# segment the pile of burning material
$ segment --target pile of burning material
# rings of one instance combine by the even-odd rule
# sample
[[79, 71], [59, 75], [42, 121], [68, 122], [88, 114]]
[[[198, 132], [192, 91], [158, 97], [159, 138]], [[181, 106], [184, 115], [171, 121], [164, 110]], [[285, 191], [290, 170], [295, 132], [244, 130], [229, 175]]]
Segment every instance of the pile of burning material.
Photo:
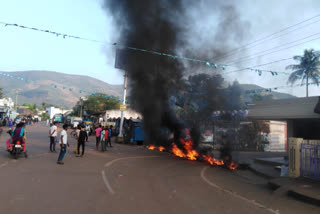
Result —
[[162, 146], [157, 147], [153, 145], [149, 145], [147, 148], [150, 150], [159, 150], [161, 152], [165, 151], [166, 149]]
[[[231, 170], [236, 170], [238, 166], [238, 164], [234, 163], [231, 159], [231, 157], [226, 155], [222, 156], [222, 159], [217, 159], [209, 155], [199, 154], [194, 148], [193, 142], [192, 139], [180, 139], [181, 144], [183, 148], [184, 149], [181, 149], [174, 143], [171, 144], [171, 148], [166, 151], [168, 151], [172, 153], [174, 155], [181, 158], [186, 159], [193, 161], [203, 161], [208, 163], [213, 166], [222, 166], [227, 168]], [[163, 146], [157, 147], [153, 145], [149, 145], [147, 148], [150, 150], [157, 150], [162, 151], [166, 150]]]

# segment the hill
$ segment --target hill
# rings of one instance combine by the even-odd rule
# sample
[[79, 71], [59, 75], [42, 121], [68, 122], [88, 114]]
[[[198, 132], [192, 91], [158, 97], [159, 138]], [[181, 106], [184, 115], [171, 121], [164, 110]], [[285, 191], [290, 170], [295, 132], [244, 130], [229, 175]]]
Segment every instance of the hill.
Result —
[[[264, 92], [258, 93], [256, 94], [264, 96], [267, 95], [272, 95], [272, 98], [275, 99], [285, 99], [294, 98], [296, 97], [290, 94], [284, 93], [283, 93], [272, 91], [270, 92], [272, 93], [268, 92]], [[246, 90], [264, 89], [266, 89], [262, 87], [254, 84], [240, 84], [240, 86], [243, 92], [248, 91]], [[243, 93], [244, 101], [247, 102], [251, 103], [252, 101], [252, 96], [255, 94], [249, 94]]]
[[[63, 73], [48, 71], [20, 71], [18, 72], [5, 72], [15, 77], [14, 79], [7, 76], [0, 75], [0, 87], [3, 88], [4, 96], [11, 96], [15, 101], [16, 89], [20, 90], [18, 98], [18, 104], [29, 103], [34, 103], [40, 106], [42, 102], [58, 105], [65, 108], [69, 108], [73, 107], [80, 97], [88, 94], [82, 91], [93, 92], [100, 92], [118, 97], [122, 96], [123, 85], [112, 85], [91, 77], [80, 75], [72, 75]], [[55, 89], [54, 85], [58, 85]], [[70, 92], [69, 88], [73, 89]], [[31, 81], [25, 81], [26, 79]]]
[[[89, 94], [79, 91], [96, 92], [100, 92], [118, 97], [122, 96], [123, 85], [112, 85], [91, 77], [80, 75], [72, 75], [63, 73], [48, 71], [21, 71], [17, 72], [4, 72], [15, 77], [14, 79], [7, 76], [0, 75], [0, 87], [3, 88], [4, 96], [11, 96], [15, 101], [16, 89], [19, 89], [18, 104], [29, 103], [40, 105], [43, 102], [67, 108], [72, 108], [79, 99], [79, 97], [84, 96]], [[245, 90], [265, 89], [255, 84], [240, 84], [243, 94], [243, 98], [246, 103], [251, 103], [253, 94], [248, 94], [244, 93]], [[282, 99], [293, 98], [295, 97], [289, 94], [272, 91], [271, 94], [273, 99]], [[270, 93], [263, 92], [259, 95], [265, 95]], [[22, 81], [21, 78], [26, 79], [31, 81]], [[57, 84], [57, 88], [53, 87]], [[17, 79], [18, 76], [21, 80]], [[70, 87], [72, 91], [69, 90]]]

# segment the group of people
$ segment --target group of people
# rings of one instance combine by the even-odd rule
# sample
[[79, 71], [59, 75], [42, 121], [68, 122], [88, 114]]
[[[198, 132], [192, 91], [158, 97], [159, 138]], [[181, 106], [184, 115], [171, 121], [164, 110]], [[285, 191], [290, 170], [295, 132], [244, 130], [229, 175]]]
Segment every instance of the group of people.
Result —
[[100, 125], [95, 129], [96, 139], [96, 149], [98, 152], [99, 148], [99, 144], [101, 144], [101, 150], [103, 151], [107, 151], [106, 147], [109, 145], [111, 147], [112, 147], [111, 143], [112, 131], [113, 126], [107, 126], [103, 127]]
[[[64, 124], [63, 127], [63, 128], [60, 132], [59, 142], [60, 148], [60, 152], [58, 157], [57, 164], [64, 164], [63, 159], [67, 151], [67, 147], [69, 147], [67, 131], [68, 129], [68, 125]], [[49, 134], [50, 142], [50, 151], [52, 152], [56, 152], [55, 147], [56, 142], [58, 135], [58, 130], [59, 122], [55, 121], [51, 127], [50, 128]]]
[[[59, 122], [54, 122], [52, 126], [51, 125], [49, 133], [50, 141], [50, 152], [56, 152], [55, 148], [55, 144], [57, 140], [59, 137], [60, 152], [58, 157], [57, 164], [64, 164], [63, 160], [65, 155], [67, 152], [67, 147], [69, 147], [67, 129], [68, 131], [68, 125], [66, 124], [63, 125], [63, 129], [61, 130], [59, 136], [58, 134], [58, 130]], [[95, 129], [96, 139], [96, 150], [100, 149], [99, 148], [99, 144], [101, 143], [101, 149], [103, 152], [108, 150], [105, 149], [108, 145], [112, 148], [111, 142], [112, 130], [112, 126], [108, 127], [103, 127], [100, 125]], [[76, 130], [76, 134], [75, 139], [76, 137], [77, 144], [74, 150], [74, 153], [76, 153], [76, 157], [83, 157], [85, 150], [85, 142], [88, 141], [88, 132], [86, 129], [85, 125], [81, 124], [79, 124]], [[80, 146], [82, 150], [81, 155], [80, 154]]]
[[9, 117], [5, 117], [1, 122], [2, 127], [3, 126], [7, 126], [12, 127], [19, 124], [19, 123], [23, 123], [27, 125], [33, 125], [31, 124], [35, 125], [39, 122], [38, 118], [26, 117], [17, 117], [14, 119], [10, 119]]

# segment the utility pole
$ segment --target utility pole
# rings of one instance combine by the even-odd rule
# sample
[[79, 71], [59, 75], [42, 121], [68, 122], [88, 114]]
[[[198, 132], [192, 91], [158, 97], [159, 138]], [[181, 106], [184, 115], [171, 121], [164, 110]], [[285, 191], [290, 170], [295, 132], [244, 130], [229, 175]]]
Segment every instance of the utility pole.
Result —
[[82, 119], [83, 105], [83, 101], [81, 96], [80, 98], [80, 118]]
[[[121, 104], [125, 105], [126, 104], [126, 100], [127, 84], [128, 73], [129, 72], [125, 71], [124, 80], [124, 88], [123, 99], [123, 103]], [[124, 115], [124, 111], [122, 108], [121, 113], [121, 119], [120, 126], [119, 137], [123, 137], [123, 129]]]
[[17, 109], [18, 103], [18, 94], [21, 90], [22, 89], [17, 89], [19, 88], [15, 89], [16, 96], [15, 99], [15, 106]]

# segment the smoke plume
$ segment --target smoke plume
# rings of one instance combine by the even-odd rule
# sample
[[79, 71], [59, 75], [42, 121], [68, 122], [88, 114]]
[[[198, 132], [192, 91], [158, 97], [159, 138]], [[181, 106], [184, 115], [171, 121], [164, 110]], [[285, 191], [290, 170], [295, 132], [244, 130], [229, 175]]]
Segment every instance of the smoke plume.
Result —
[[[191, 57], [207, 59], [224, 54], [235, 41], [239, 42], [244, 36], [244, 28], [241, 27], [243, 24], [235, 7], [229, 4], [218, 1], [161, 0], [105, 0], [104, 6], [113, 17], [116, 25], [116, 29], [120, 35], [117, 40], [120, 45], [179, 55], [181, 54], [187, 57]], [[168, 100], [172, 91], [178, 91], [183, 87], [184, 75], [187, 73], [196, 73], [200, 66], [199, 64], [193, 64], [178, 60], [165, 56], [127, 49], [129, 55], [127, 64], [129, 83], [131, 90], [132, 101], [134, 100], [136, 109], [141, 112], [144, 118], [144, 126], [147, 142], [159, 145], [165, 142], [161, 134], [163, 128], [167, 128], [175, 133], [175, 137], [179, 139], [181, 126], [169, 106]], [[204, 20], [208, 21], [205, 13], [202, 13], [201, 10], [214, 16], [217, 21], [214, 27], [204, 33], [203, 30], [207, 29]], [[200, 135], [199, 131], [191, 132], [196, 136]], [[213, 6], [211, 12], [209, 6]], [[192, 126], [197, 126], [197, 124], [192, 124]], [[207, 25], [211, 26], [210, 21]]]
[[[132, 98], [135, 102], [135, 106], [139, 112], [141, 112], [144, 118], [144, 126], [146, 134], [147, 142], [151, 142], [159, 145], [163, 141], [161, 131], [164, 126], [172, 130], [170, 131], [178, 130], [178, 123], [173, 115], [170, 111], [168, 103], [169, 94], [169, 90], [175, 88], [180, 85], [183, 69], [178, 61], [161, 56], [132, 50], [128, 50], [130, 56], [128, 59], [128, 75]], [[160, 52], [175, 53], [177, 44], [181, 43], [179, 32], [182, 32], [181, 28], [173, 21], [175, 16], [183, 16], [184, 9], [180, 0], [173, 1], [165, 0], [154, 1], [150, 0], [140, 0], [136, 1], [128, 0], [107, 0], [104, 5], [112, 13], [120, 31], [120, 44], [126, 46], [142, 48]]]

